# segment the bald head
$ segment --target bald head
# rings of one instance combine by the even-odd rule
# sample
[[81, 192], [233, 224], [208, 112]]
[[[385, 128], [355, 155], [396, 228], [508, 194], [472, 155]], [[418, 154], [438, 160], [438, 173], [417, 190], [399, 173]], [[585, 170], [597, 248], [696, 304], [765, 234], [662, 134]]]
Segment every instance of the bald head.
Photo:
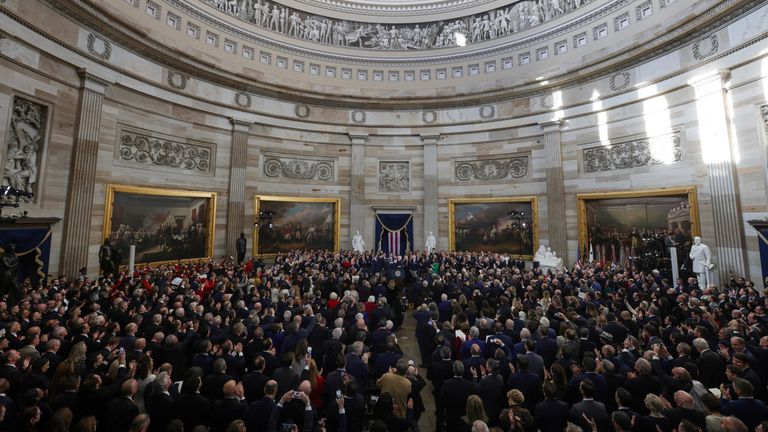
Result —
[[311, 393], [311, 385], [309, 381], [308, 380], [304, 380], [299, 384], [298, 389], [300, 391], [306, 394], [306, 395], [310, 395]]
[[694, 405], [694, 401], [692, 396], [688, 393], [682, 390], [680, 390], [674, 393], [674, 399], [676, 404], [680, 407], [688, 409], [693, 409]]
[[226, 382], [225, 382], [223, 386], [223, 394], [225, 398], [230, 398], [234, 396], [235, 395], [236, 387], [236, 383], [234, 380], [230, 380]]

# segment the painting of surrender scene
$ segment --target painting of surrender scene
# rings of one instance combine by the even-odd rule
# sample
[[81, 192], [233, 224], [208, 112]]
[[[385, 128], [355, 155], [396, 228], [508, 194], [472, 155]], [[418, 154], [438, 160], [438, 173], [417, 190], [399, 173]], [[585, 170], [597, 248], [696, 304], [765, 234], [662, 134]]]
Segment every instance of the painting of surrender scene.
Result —
[[110, 185], [107, 195], [107, 211], [105, 215], [105, 235], [120, 256], [120, 265], [128, 265], [130, 244], [136, 246], [136, 264], [181, 260], [209, 258], [212, 254], [215, 204], [216, 193]]
[[449, 199], [449, 222], [450, 226], [449, 239], [451, 250], [477, 252], [483, 251], [519, 255], [532, 259], [534, 252], [534, 246], [537, 241], [537, 213], [535, 197], [516, 197], [508, 198]]
[[698, 214], [695, 187], [686, 188], [587, 194], [581, 194], [577, 196], [579, 212], [579, 234], [582, 254], [589, 255], [581, 258], [642, 268], [669, 268], [670, 250], [672, 246], [677, 249], [678, 265], [684, 267], [693, 239], [699, 233]]
[[339, 246], [340, 198], [306, 198], [279, 196], [255, 196], [255, 214], [259, 220], [258, 228], [254, 230], [254, 247], [257, 254], [274, 254], [298, 249], [315, 250], [338, 250]]

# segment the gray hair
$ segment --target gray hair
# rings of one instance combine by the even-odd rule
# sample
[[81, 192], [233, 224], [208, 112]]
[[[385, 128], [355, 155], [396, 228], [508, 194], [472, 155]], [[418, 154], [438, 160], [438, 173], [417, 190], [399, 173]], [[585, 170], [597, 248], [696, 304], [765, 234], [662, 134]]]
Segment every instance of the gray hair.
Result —
[[699, 351], [701, 351], [705, 350], [709, 348], [709, 345], [705, 339], [701, 338], [697, 338], [693, 340], [693, 344], [695, 348]]
[[471, 432], [489, 432], [489, 428], [486, 423], [481, 420], [475, 420], [472, 425], [472, 427]]
[[341, 338], [342, 334], [342, 329], [338, 327], [333, 329], [332, 334], [333, 339], [338, 340]]

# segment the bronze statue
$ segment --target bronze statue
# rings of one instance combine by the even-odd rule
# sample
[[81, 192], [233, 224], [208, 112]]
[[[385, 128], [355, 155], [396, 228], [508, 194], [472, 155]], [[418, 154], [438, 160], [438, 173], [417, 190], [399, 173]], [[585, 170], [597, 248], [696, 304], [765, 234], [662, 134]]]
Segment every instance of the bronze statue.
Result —
[[8, 303], [15, 303], [21, 300], [21, 295], [17, 270], [19, 260], [15, 252], [16, 248], [15, 244], [11, 243], [6, 246], [2, 255], [0, 255], [0, 295], [4, 296], [8, 295]]

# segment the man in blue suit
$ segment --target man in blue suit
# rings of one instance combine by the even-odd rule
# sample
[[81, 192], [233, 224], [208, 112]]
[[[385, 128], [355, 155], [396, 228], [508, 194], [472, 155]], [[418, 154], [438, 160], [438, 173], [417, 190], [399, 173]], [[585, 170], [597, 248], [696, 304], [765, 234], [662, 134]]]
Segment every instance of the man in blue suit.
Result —
[[529, 372], [529, 363], [527, 358], [523, 356], [518, 356], [518, 365], [519, 371], [510, 375], [506, 388], [516, 389], [520, 390], [526, 397], [523, 407], [531, 411], [533, 411], [540, 398], [539, 397], [541, 378], [536, 374]]
[[721, 414], [725, 416], [734, 416], [743, 422], [749, 430], [756, 430], [757, 426], [768, 417], [766, 414], [766, 405], [761, 401], [753, 398], [754, 391], [752, 384], [748, 381], [737, 377], [733, 382], [734, 391], [738, 399], [727, 401], [724, 400], [721, 405]]

